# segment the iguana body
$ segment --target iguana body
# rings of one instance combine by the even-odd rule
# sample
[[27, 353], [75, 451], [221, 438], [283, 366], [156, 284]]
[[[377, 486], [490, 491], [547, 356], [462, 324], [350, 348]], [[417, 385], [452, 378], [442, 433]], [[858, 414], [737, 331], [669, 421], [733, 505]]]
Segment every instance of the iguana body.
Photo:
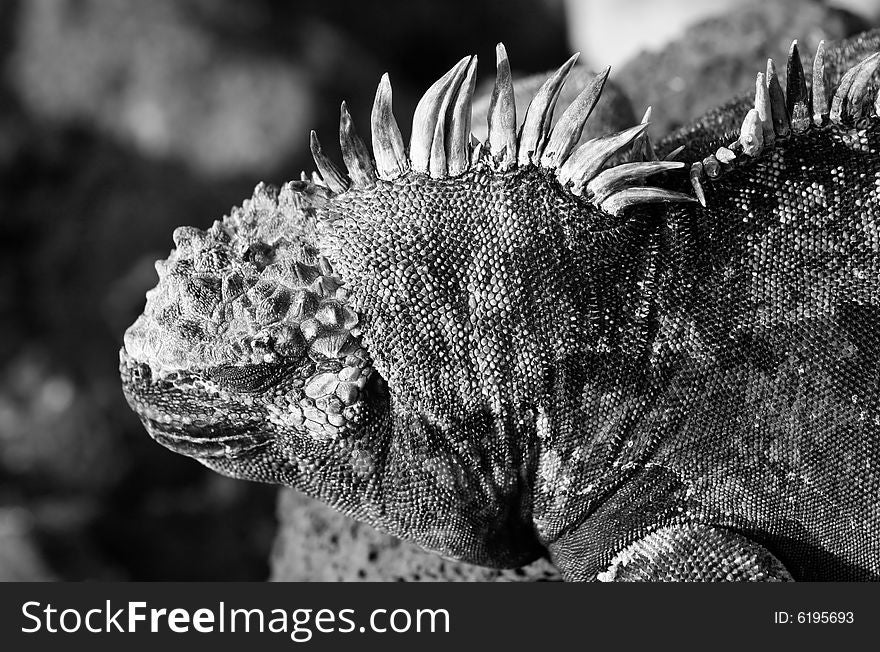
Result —
[[568, 579], [880, 579], [880, 358], [879, 127], [870, 84], [854, 83], [829, 64], [828, 108], [801, 85], [796, 49], [790, 65], [787, 104], [780, 114], [778, 88], [761, 78], [756, 105], [734, 135], [724, 127], [738, 106], [662, 145], [662, 152], [684, 143], [691, 168], [656, 159], [641, 126], [575, 146], [608, 72], [596, 77], [551, 130], [550, 117], [570, 60], [537, 92], [517, 136], [507, 56], [501, 47], [486, 144], [470, 142], [470, 105], [476, 60], [465, 58], [432, 87], [417, 107], [408, 153], [393, 118], [387, 77], [379, 86], [371, 127], [374, 161], [343, 106], [340, 136], [348, 177], [335, 168], [312, 138], [319, 176], [272, 191], [260, 185], [253, 198], [207, 231], [181, 228], [143, 315], [127, 332], [120, 365], [126, 396], [154, 439], [227, 475], [294, 486], [355, 517], [445, 555], [488, 566], [517, 566], [548, 552]]

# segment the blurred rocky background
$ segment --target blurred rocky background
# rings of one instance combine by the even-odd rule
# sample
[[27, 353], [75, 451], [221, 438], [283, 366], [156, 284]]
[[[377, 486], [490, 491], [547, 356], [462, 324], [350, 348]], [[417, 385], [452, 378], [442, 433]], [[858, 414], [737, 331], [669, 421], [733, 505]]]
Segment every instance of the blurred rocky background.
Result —
[[[627, 121], [653, 103], [655, 137], [685, 122], [717, 102], [749, 89], [767, 56], [784, 57], [793, 36], [811, 50], [819, 38], [840, 38], [873, 25], [877, 8], [868, 0], [834, 4], [785, 0], [755, 3], [717, 1], [696, 15], [677, 1], [471, 0], [356, 2], [253, 0], [0, 0], [0, 580], [396, 579], [554, 580], [554, 568], [542, 560], [525, 569], [498, 572], [446, 561], [353, 522], [293, 492], [225, 479], [153, 443], [124, 403], [117, 376], [117, 352], [124, 329], [142, 309], [144, 293], [156, 283], [153, 261], [168, 254], [173, 227], [184, 224], [205, 227], [247, 196], [259, 180], [279, 184], [310, 168], [307, 132], [335, 133], [340, 99], [348, 99], [356, 123], [366, 126], [377, 80], [389, 71], [395, 89], [395, 110], [404, 132], [419, 94], [465, 52], [479, 54], [481, 78], [492, 80], [495, 42], [504, 40], [517, 73], [527, 75], [556, 67], [576, 48], [596, 68], [614, 62], [612, 78], [633, 102], [618, 97], [606, 110]], [[654, 12], [664, 4], [662, 38]]]

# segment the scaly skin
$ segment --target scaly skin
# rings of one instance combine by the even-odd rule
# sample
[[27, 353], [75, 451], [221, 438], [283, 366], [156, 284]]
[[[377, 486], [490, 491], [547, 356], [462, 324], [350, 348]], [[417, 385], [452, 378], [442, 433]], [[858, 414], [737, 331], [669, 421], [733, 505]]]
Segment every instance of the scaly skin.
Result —
[[[613, 216], [560, 183], [552, 170], [530, 164], [507, 169], [486, 152], [462, 175], [437, 178], [411, 171], [334, 193], [308, 182], [290, 182], [278, 193], [260, 185], [251, 200], [205, 232], [181, 229], [142, 317], [127, 331], [120, 367], [126, 396], [155, 440], [229, 476], [294, 486], [357, 518], [447, 556], [499, 568], [525, 564], [548, 551], [568, 579], [880, 579], [880, 257], [880, 180], [880, 122], [872, 116], [855, 125], [845, 120], [781, 138], [755, 157], [740, 155], [735, 168], [704, 184], [706, 204], [638, 203]], [[704, 123], [678, 137], [704, 156], [731, 139]], [[686, 176], [672, 172], [656, 177], [653, 185], [681, 189]]]

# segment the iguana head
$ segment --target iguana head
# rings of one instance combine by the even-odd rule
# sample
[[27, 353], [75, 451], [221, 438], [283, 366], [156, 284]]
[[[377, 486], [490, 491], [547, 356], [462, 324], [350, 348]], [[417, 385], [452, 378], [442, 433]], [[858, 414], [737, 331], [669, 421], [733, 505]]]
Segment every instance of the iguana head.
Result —
[[[585, 123], [601, 93], [608, 71], [596, 76], [551, 128], [554, 105], [575, 58], [568, 61], [538, 90], [517, 132], [513, 90], [506, 53], [500, 45], [486, 143], [474, 142], [469, 124], [477, 58], [467, 56], [430, 88], [416, 108], [408, 152], [391, 110], [391, 89], [386, 75], [379, 85], [371, 119], [372, 155], [359, 136], [343, 103], [339, 135], [347, 176], [326, 157], [313, 133], [312, 148], [318, 173], [275, 191], [260, 184], [251, 199], [205, 231], [184, 226], [174, 231], [175, 250], [157, 265], [159, 285], [148, 293], [144, 314], [128, 329], [120, 356], [124, 392], [155, 440], [230, 476], [295, 486], [354, 516], [441, 553], [479, 563], [502, 566], [522, 564], [542, 549], [532, 518], [532, 495], [541, 447], [551, 445], [560, 391], [562, 362], [624, 346], [623, 315], [633, 313], [642, 277], [637, 252], [646, 238], [638, 208], [649, 202], [692, 201], [689, 196], [641, 184], [647, 175], [683, 167], [680, 163], [652, 160], [644, 136], [645, 124], [578, 144]], [[635, 271], [609, 284], [611, 249], [622, 250]], [[609, 166], [625, 151], [631, 162]]]

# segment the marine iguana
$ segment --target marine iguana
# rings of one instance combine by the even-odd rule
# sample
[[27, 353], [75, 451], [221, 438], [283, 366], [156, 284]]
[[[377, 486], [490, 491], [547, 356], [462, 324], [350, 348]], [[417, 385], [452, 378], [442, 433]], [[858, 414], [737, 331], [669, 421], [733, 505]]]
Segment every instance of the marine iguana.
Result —
[[880, 154], [880, 100], [875, 101], [876, 42], [862, 39], [816, 54], [809, 88], [795, 41], [789, 54], [785, 92], [771, 60], [748, 101], [739, 99], [655, 145], [646, 137], [647, 122], [577, 144], [609, 72], [599, 73], [552, 124], [553, 110], [574, 58], [550, 76], [531, 101], [518, 131], [508, 55], [500, 43], [485, 143], [470, 136], [476, 58], [466, 57], [428, 89], [415, 110], [408, 149], [393, 114], [389, 78], [379, 83], [371, 118], [372, 154], [342, 104], [339, 135], [345, 174], [324, 152], [313, 131], [310, 144], [318, 171], [276, 189], [260, 184], [252, 197], [206, 230], [180, 227], [141, 317], [126, 331], [119, 364], [125, 396], [154, 440], [227, 476], [293, 486], [354, 517], [448, 557], [496, 567], [520, 566], [546, 553], [571, 580], [880, 580]]

